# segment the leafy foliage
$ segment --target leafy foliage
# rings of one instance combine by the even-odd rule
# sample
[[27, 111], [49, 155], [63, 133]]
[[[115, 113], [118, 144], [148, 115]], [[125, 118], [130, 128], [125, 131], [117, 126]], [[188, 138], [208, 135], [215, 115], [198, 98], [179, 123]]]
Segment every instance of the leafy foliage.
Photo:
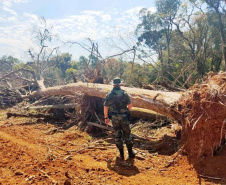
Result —
[[[219, 70], [224, 69], [225, 61], [225, 38], [223, 30], [225, 30], [226, 24], [225, 7], [225, 5], [222, 0], [199, 0], [179, 1], [156, 0], [157, 11], [154, 14], [147, 9], [142, 9], [139, 14], [141, 22], [137, 27], [136, 32], [138, 43], [138, 48], [146, 47], [157, 54], [159, 62], [153, 64], [158, 73], [157, 81], [167, 81], [173, 85], [176, 85], [184, 87], [188, 87], [194, 83], [199, 78], [203, 76], [210, 71], [218, 72]], [[208, 10], [204, 8], [208, 6]]]

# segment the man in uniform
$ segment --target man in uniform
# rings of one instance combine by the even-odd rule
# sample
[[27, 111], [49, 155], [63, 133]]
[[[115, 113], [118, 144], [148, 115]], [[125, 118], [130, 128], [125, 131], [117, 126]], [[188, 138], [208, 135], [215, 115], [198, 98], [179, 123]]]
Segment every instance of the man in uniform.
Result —
[[121, 89], [121, 80], [119, 79], [114, 79], [113, 82], [113, 89], [106, 95], [106, 99], [104, 103], [104, 110], [105, 122], [108, 126], [110, 120], [108, 119], [111, 118], [113, 127], [115, 131], [115, 141], [116, 145], [119, 150], [120, 154], [120, 158], [124, 159], [123, 138], [124, 135], [126, 145], [128, 150], [129, 158], [133, 158], [136, 156], [135, 155], [132, 149], [133, 145], [130, 126], [129, 117], [129, 112], [132, 107], [132, 104], [130, 99], [128, 95], [125, 91]]

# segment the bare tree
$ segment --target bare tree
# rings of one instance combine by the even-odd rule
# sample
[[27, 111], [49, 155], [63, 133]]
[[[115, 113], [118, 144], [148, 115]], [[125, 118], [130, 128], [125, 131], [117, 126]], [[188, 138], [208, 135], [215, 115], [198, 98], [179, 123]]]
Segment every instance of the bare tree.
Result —
[[[132, 62], [134, 63], [135, 58], [136, 54], [136, 49], [134, 48], [130, 48], [113, 55], [105, 57], [103, 57], [99, 50], [99, 46], [98, 43], [96, 43], [89, 38], [88, 39], [89, 45], [85, 45], [78, 42], [68, 42], [66, 43], [71, 45], [69, 46], [76, 44], [80, 46], [84, 49], [90, 53], [88, 61], [85, 61], [84, 59], [85, 70], [83, 76], [84, 77], [86, 82], [93, 83], [103, 83], [103, 69], [106, 63], [107, 64], [113, 58], [131, 52], [129, 53], [133, 53], [133, 58]], [[92, 59], [95, 59], [95, 66], [91, 67], [91, 63]]]
[[40, 26], [35, 26], [33, 29], [34, 40], [35, 46], [38, 49], [34, 49], [30, 48], [28, 51], [29, 54], [33, 62], [33, 69], [35, 72], [36, 77], [38, 86], [38, 88], [45, 88], [43, 82], [43, 74], [46, 69], [48, 69], [49, 65], [49, 61], [53, 54], [58, 54], [59, 46], [52, 47], [51, 44], [52, 40], [57, 36], [53, 34], [52, 31], [53, 26], [48, 26], [47, 22], [44, 17], [39, 19], [41, 26], [39, 27]]
[[33, 28], [34, 42], [34, 48], [32, 48], [28, 49], [28, 53], [30, 56], [32, 60], [31, 62], [27, 62], [26, 64], [22, 65], [22, 67], [15, 70], [12, 69], [5, 74], [1, 76], [0, 81], [7, 80], [7, 84], [12, 84], [11, 82], [15, 81], [16, 80], [20, 80], [21, 82], [25, 82], [30, 85], [35, 85], [37, 89], [45, 89], [44, 83], [43, 74], [50, 66], [49, 67], [49, 62], [51, 58], [53, 55], [58, 53], [59, 51], [58, 52], [59, 47], [52, 47], [51, 44], [52, 41], [55, 36], [57, 36], [52, 33], [52, 26], [48, 27], [47, 20], [46, 22], [45, 18], [40, 18], [39, 21], [41, 25], [42, 26], [38, 26], [38, 25]]

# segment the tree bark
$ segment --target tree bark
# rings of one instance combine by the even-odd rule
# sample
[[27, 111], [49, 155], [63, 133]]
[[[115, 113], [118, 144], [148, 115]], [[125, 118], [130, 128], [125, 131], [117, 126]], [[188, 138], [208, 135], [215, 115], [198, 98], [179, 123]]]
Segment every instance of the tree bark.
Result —
[[[171, 118], [179, 121], [182, 119], [182, 115], [175, 109], [175, 103], [181, 98], [182, 94], [177, 92], [169, 92], [155, 91], [143, 89], [125, 87], [121, 87], [129, 94], [133, 104], [133, 106], [146, 109], [152, 110], [158, 113], [162, 114]], [[112, 90], [112, 86], [110, 85], [99, 84], [81, 83], [73, 83], [68, 85], [52, 87], [38, 91], [31, 95], [33, 96], [37, 96], [36, 95], [40, 96], [57, 95], [74, 95], [77, 93], [83, 93], [89, 96], [104, 98], [105, 98], [107, 93]], [[24, 98], [28, 97], [29, 96], [25, 96]]]
[[159, 114], [153, 111], [146, 109], [135, 107], [133, 107], [130, 112], [131, 116], [135, 118], [150, 119], [156, 120], [157, 119], [165, 120], [168, 118], [165, 115]]

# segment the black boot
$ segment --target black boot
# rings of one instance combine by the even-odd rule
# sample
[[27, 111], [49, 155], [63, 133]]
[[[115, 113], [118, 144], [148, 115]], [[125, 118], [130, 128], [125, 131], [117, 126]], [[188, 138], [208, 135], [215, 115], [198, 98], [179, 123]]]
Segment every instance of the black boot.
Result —
[[120, 158], [123, 159], [124, 159], [124, 149], [122, 148], [119, 149], [120, 154]]
[[132, 147], [129, 147], [128, 150], [129, 158], [132, 158], [130, 159], [135, 158], [135, 154], [132, 149]]

